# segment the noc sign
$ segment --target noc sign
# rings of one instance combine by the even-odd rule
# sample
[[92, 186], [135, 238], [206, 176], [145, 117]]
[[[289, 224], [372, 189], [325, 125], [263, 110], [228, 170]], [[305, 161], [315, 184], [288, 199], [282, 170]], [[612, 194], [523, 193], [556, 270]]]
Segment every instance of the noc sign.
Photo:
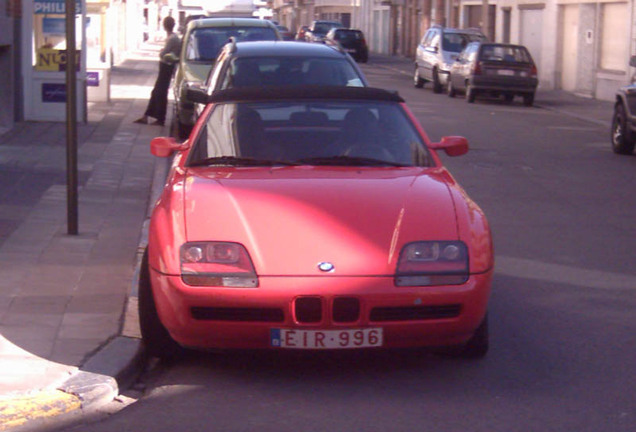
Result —
[[[49, 48], [41, 48], [37, 50], [37, 56], [35, 69], [42, 71], [66, 71], [67, 55], [66, 50], [60, 50]], [[80, 71], [81, 51], [77, 50], [76, 53], [76, 70]]]
[[[65, 14], [66, 10], [65, 6], [66, 0], [35, 0], [33, 6], [34, 14]], [[75, 13], [77, 14], [81, 13], [82, 9], [82, 4], [81, 0], [75, 2]]]

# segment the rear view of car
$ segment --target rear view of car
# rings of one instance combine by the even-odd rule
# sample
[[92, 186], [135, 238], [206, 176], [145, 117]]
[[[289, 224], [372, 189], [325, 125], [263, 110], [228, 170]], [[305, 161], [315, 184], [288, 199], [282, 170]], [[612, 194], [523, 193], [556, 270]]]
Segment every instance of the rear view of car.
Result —
[[313, 21], [311, 25], [305, 34], [306, 41], [310, 42], [314, 42], [323, 43], [326, 35], [332, 28], [342, 28], [343, 24], [337, 21], [315, 20], [317, 21]]
[[[233, 42], [223, 48], [215, 66], [211, 71], [202, 89], [209, 95], [220, 90], [237, 87], [258, 86], [284, 86], [317, 85], [360, 87], [368, 85], [366, 78], [356, 63], [341, 48], [325, 44], [314, 44], [285, 41], [265, 42]], [[198, 118], [206, 104], [197, 103], [195, 109]]]
[[345, 28], [332, 28], [327, 34], [325, 38], [326, 42], [332, 42], [337, 43], [357, 61], [364, 63], [368, 62], [368, 48], [364, 34], [361, 30]]
[[474, 102], [476, 97], [480, 95], [487, 95], [495, 97], [503, 96], [507, 102], [512, 102], [515, 96], [522, 96], [524, 105], [529, 106], [533, 105], [536, 89], [538, 85], [537, 68], [527, 48], [521, 45], [486, 43], [475, 42], [468, 45], [458, 58], [451, 68], [448, 89], [448, 95], [452, 97], [459, 91], [466, 94], [466, 100], [470, 103]]

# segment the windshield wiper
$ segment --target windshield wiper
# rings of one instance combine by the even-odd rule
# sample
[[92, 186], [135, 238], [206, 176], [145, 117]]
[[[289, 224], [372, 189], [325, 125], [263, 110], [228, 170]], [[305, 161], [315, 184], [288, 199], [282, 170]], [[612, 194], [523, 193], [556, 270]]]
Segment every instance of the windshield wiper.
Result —
[[300, 159], [296, 161], [298, 164], [309, 165], [347, 166], [381, 166], [402, 167], [411, 166], [406, 164], [372, 158], [347, 156], [339, 155], [341, 156], [319, 157], [313, 157]]
[[287, 165], [298, 165], [298, 163], [287, 161], [276, 160], [260, 159], [246, 157], [226, 156], [221, 156], [219, 157], [212, 157], [192, 162], [187, 165], [192, 167], [195, 166], [221, 165], [240, 166], [264, 166]]

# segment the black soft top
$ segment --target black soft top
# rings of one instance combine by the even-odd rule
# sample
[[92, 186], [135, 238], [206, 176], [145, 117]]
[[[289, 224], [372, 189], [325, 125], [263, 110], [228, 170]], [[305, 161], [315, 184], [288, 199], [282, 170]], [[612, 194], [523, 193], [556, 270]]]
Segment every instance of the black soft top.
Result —
[[361, 100], [404, 103], [404, 99], [395, 91], [389, 91], [377, 88], [364, 87], [323, 86], [309, 85], [300, 85], [296, 86], [272, 86], [250, 87], [239, 87], [222, 90], [208, 96], [208, 103], [231, 102], [256, 102], [286, 100], [339, 100], [343, 101], [352, 100]]

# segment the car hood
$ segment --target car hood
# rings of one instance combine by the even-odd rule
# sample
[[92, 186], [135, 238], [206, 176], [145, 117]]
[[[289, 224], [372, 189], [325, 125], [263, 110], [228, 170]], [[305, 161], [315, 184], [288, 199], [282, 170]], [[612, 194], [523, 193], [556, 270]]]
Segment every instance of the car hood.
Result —
[[234, 241], [245, 245], [259, 275], [320, 275], [319, 263], [328, 262], [334, 265], [333, 276], [393, 275], [402, 245], [415, 240], [444, 240], [457, 239], [457, 225], [454, 206], [446, 179], [450, 178], [444, 169], [404, 168], [400, 169], [287, 167], [267, 169], [244, 168], [223, 170], [190, 169], [185, 189], [185, 225], [188, 241]]
[[200, 63], [189, 62], [181, 64], [183, 65], [184, 78], [187, 82], [194, 83], [201, 83], [205, 81], [209, 73], [213, 66], [213, 63]]

